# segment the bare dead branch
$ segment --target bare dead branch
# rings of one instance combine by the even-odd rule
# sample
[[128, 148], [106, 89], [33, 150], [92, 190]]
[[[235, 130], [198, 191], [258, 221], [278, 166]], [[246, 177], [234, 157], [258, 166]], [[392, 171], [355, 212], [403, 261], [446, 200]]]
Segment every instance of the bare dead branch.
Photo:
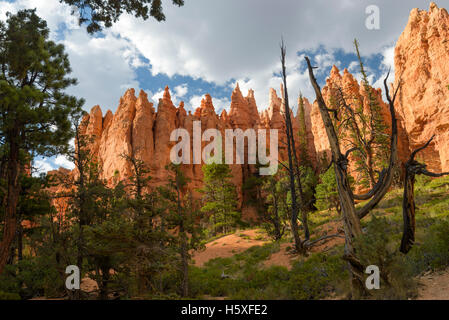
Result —
[[435, 135], [433, 135], [426, 143], [425, 145], [413, 151], [412, 153], [409, 161], [413, 161], [418, 153], [422, 151], [427, 148], [434, 139], [435, 137]]

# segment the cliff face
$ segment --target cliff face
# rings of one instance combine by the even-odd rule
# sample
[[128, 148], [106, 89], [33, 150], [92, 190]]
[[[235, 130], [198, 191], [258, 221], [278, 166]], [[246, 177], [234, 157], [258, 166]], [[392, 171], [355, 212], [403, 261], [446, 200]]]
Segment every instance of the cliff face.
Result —
[[431, 146], [419, 154], [431, 170], [438, 172], [449, 171], [449, 62], [449, 16], [447, 11], [431, 3], [429, 11], [412, 10], [407, 26], [397, 42], [395, 53], [395, 59], [396, 87], [401, 82], [401, 90], [398, 97], [397, 108], [403, 117], [405, 128], [409, 138], [411, 149], [415, 149], [423, 145], [435, 134], [435, 139]]
[[[132, 173], [130, 165], [123, 155], [132, 156], [145, 162], [150, 169], [152, 178], [150, 187], [156, 187], [167, 183], [168, 173], [165, 168], [170, 162], [170, 152], [175, 143], [170, 141], [170, 133], [177, 128], [187, 129], [191, 138], [191, 164], [183, 164], [182, 168], [185, 174], [190, 180], [189, 189], [199, 198], [197, 191], [203, 184], [202, 164], [193, 164], [193, 121], [201, 121], [201, 132], [211, 128], [219, 130], [224, 138], [226, 129], [279, 129], [279, 156], [280, 160], [286, 160], [287, 153], [282, 141], [286, 141], [283, 117], [283, 102], [274, 89], [270, 89], [270, 104], [268, 109], [259, 114], [253, 91], [249, 91], [246, 97], [241, 93], [238, 84], [232, 94], [229, 112], [223, 111], [220, 116], [216, 114], [211, 95], [206, 95], [194, 113], [187, 113], [182, 102], [178, 107], [174, 106], [171, 100], [169, 88], [166, 88], [163, 97], [159, 102], [156, 111], [152, 103], [148, 101], [147, 94], [142, 90], [136, 98], [134, 89], [129, 89], [121, 99], [115, 115], [107, 111], [104, 118], [100, 107], [95, 106], [85, 118], [81, 133], [90, 137], [90, 149], [102, 167], [101, 177], [105, 179], [112, 185], [116, 181], [128, 178]], [[256, 172], [255, 166], [246, 164], [242, 165], [232, 164], [231, 168], [233, 176], [233, 181], [237, 188], [239, 198], [239, 202], [245, 217], [255, 219], [255, 211], [244, 205], [246, 196], [241, 188], [247, 178]], [[311, 112], [310, 104], [306, 99], [305, 114], [308, 143], [308, 156], [311, 160], [316, 158], [313, 140]], [[293, 117], [293, 124], [295, 128], [299, 127], [298, 119]], [[202, 142], [203, 149], [209, 142]], [[249, 148], [245, 142], [245, 151]]]
[[[237, 84], [232, 94], [229, 112], [225, 111], [217, 116], [211, 95], [206, 95], [194, 113], [187, 113], [182, 102], [177, 108], [173, 104], [168, 86], [159, 102], [156, 110], [142, 90], [137, 98], [133, 89], [128, 90], [121, 99], [116, 112], [107, 111], [104, 117], [99, 106], [95, 106], [85, 118], [86, 122], [81, 132], [92, 137], [90, 148], [103, 167], [102, 175], [111, 185], [118, 179], [125, 179], [131, 175], [131, 167], [122, 155], [131, 156], [143, 160], [151, 170], [151, 188], [167, 183], [168, 173], [164, 167], [170, 163], [170, 151], [176, 142], [170, 142], [170, 133], [177, 128], [185, 128], [191, 135], [191, 161], [193, 156], [193, 121], [201, 121], [201, 132], [211, 128], [218, 129], [224, 138], [224, 129], [279, 129], [279, 160], [287, 160], [285, 126], [283, 116], [285, 110], [282, 95], [278, 96], [275, 89], [269, 89], [269, 107], [259, 113], [252, 89], [245, 98]], [[429, 11], [413, 10], [406, 28], [398, 41], [395, 53], [396, 88], [401, 78], [401, 89], [396, 103], [399, 131], [399, 159], [403, 163], [408, 159], [410, 151], [424, 144], [433, 135], [437, 136], [432, 145], [421, 154], [431, 170], [438, 172], [449, 170], [449, 62], [449, 16], [446, 10], [438, 8], [433, 2]], [[308, 158], [318, 166], [323, 157], [330, 158], [329, 143], [317, 103], [310, 103], [306, 98], [304, 102]], [[344, 95], [367, 101], [367, 92], [346, 69], [342, 73], [334, 66], [322, 91], [326, 102], [331, 106], [332, 89], [335, 84], [342, 88]], [[242, 188], [247, 178], [256, 172], [254, 165], [241, 165], [233, 164], [231, 168], [244, 218], [249, 219], [256, 218], [254, 210], [246, 206], [248, 196]], [[202, 164], [181, 165], [183, 170], [190, 180], [189, 189], [199, 198], [197, 191], [203, 184]], [[381, 108], [381, 114], [390, 128], [391, 122], [388, 106], [382, 99], [381, 89], [374, 92]], [[299, 128], [299, 118], [292, 115], [294, 131]], [[209, 142], [202, 142], [202, 149]], [[349, 147], [343, 145], [343, 152]], [[280, 92], [284, 93], [281, 85]]]

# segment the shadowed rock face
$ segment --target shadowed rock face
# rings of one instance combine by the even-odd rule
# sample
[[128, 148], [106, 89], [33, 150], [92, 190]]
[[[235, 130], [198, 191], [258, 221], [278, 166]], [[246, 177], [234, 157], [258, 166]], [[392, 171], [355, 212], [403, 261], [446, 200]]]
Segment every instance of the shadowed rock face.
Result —
[[[170, 133], [177, 128], [185, 128], [191, 135], [191, 146], [193, 150], [193, 121], [201, 121], [203, 130], [214, 128], [222, 132], [224, 138], [224, 129], [279, 129], [279, 160], [287, 160], [286, 141], [284, 119], [284, 106], [282, 95], [279, 97], [274, 89], [269, 90], [269, 106], [259, 113], [252, 89], [245, 98], [237, 85], [232, 94], [229, 111], [223, 111], [221, 115], [216, 115], [211, 95], [206, 95], [194, 113], [187, 113], [182, 102], [177, 108], [173, 105], [168, 86], [159, 102], [156, 110], [142, 90], [136, 98], [134, 89], [129, 89], [120, 100], [119, 106], [114, 115], [110, 110], [103, 116], [99, 106], [95, 106], [85, 118], [86, 122], [81, 132], [92, 137], [90, 148], [102, 166], [102, 176], [112, 185], [119, 179], [125, 179], [131, 175], [131, 168], [122, 155], [133, 156], [144, 161], [151, 170], [151, 188], [167, 183], [168, 173], [164, 167], [170, 163], [170, 151], [175, 143], [170, 141]], [[411, 150], [423, 145], [432, 135], [436, 135], [434, 143], [421, 154], [431, 170], [438, 172], [449, 171], [449, 58], [449, 16], [446, 10], [440, 9], [432, 2], [429, 11], [413, 10], [406, 28], [398, 41], [395, 53], [396, 87], [402, 78], [402, 87], [396, 103], [399, 129], [399, 159], [403, 162], [407, 160]], [[308, 158], [317, 166], [322, 158], [330, 156], [329, 143], [316, 101], [312, 105], [306, 98], [304, 102]], [[333, 82], [343, 88], [344, 94], [366, 99], [366, 91], [346, 69], [342, 73], [334, 66], [322, 91], [325, 99], [329, 105]], [[244, 219], [256, 219], [255, 210], [248, 207], [242, 186], [247, 178], [256, 172], [253, 165], [231, 165], [233, 180], [237, 188]], [[196, 197], [200, 196], [197, 191], [203, 184], [202, 164], [181, 165], [184, 172], [191, 181], [188, 188]], [[392, 124], [387, 104], [382, 99], [381, 89], [375, 92], [381, 106], [381, 112], [388, 125]], [[299, 127], [299, 117], [293, 117], [293, 126], [296, 132]], [[60, 174], [69, 175], [63, 169]], [[299, 159], [299, 144], [296, 144]], [[202, 148], [207, 144], [202, 141]]]
[[420, 153], [423, 161], [428, 165], [431, 170], [438, 172], [449, 171], [449, 61], [449, 16], [447, 10], [437, 7], [435, 3], [431, 3], [429, 11], [412, 10], [407, 26], [397, 42], [395, 54], [396, 87], [402, 78], [402, 87], [398, 100], [397, 108], [403, 117], [405, 126], [410, 142], [411, 150], [421, 146], [430, 139], [432, 135], [436, 135], [435, 139], [429, 148]]

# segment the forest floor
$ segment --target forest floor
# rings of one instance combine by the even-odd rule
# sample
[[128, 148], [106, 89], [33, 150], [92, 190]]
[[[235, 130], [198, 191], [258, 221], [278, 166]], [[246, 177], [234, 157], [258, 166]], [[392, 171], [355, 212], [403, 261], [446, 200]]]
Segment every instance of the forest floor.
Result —
[[419, 278], [419, 287], [418, 296], [417, 300], [449, 300], [449, 268], [443, 271], [434, 272], [425, 274]]
[[[254, 246], [261, 246], [270, 243], [271, 241], [264, 231], [260, 229], [250, 229], [239, 231], [233, 234], [227, 235], [207, 243], [204, 250], [194, 253], [193, 258], [195, 266], [202, 267], [208, 261], [217, 258], [227, 258], [243, 252]], [[264, 267], [277, 266], [283, 266], [290, 270], [293, 263], [297, 260], [297, 256], [290, 253], [290, 249], [294, 244], [285, 242], [280, 244], [280, 250], [272, 254], [264, 263]], [[342, 229], [342, 225], [341, 221], [330, 221], [317, 228], [316, 235], [320, 237], [332, 234], [336, 234]], [[344, 239], [339, 237], [331, 238], [321, 242], [312, 248], [311, 252], [325, 252], [335, 247], [344, 243]]]
[[[262, 281], [264, 277], [271, 277], [282, 285], [290, 285], [290, 280], [283, 282], [283, 276], [292, 276], [286, 272], [301, 273], [305, 270], [312, 271], [317, 265], [321, 267], [321, 260], [313, 260], [316, 253], [325, 253], [335, 257], [340, 257], [344, 241], [343, 237], [335, 237], [320, 242], [312, 248], [310, 256], [305, 258], [292, 253], [292, 245], [289, 229], [282, 240], [274, 243], [262, 228], [253, 228], [244, 230], [238, 230], [234, 233], [213, 239], [206, 244], [204, 249], [193, 254], [193, 263], [192, 276], [199, 280], [201, 288], [200, 293], [204, 291], [203, 299], [218, 299], [235, 298], [232, 294], [234, 286], [241, 281], [248, 281], [248, 269], [251, 280], [255, 282], [254, 286], [250, 286], [253, 291], [249, 296], [236, 296], [243, 299], [252, 298], [254, 294], [259, 293], [259, 299], [278, 297], [269, 291], [277, 288], [270, 288], [264, 296], [263, 287], [259, 288], [257, 283]], [[417, 187], [417, 243], [423, 245], [432, 223], [449, 219], [449, 178], [420, 182]], [[447, 261], [434, 271], [423, 271], [416, 277], [417, 291], [414, 299], [421, 300], [449, 300], [449, 269]], [[341, 218], [334, 212], [323, 211], [312, 214], [309, 218], [312, 237], [312, 241], [324, 236], [338, 234], [342, 235], [343, 229]], [[393, 190], [387, 196], [371, 214], [387, 218], [390, 223], [402, 225], [402, 190]], [[99, 289], [94, 281], [85, 277], [82, 284], [84, 292], [95, 292]], [[328, 299], [344, 299], [344, 294], [336, 291], [327, 291]], [[436, 252], [424, 252], [428, 255], [437, 257], [447, 251], [438, 251], [435, 243]], [[298, 269], [297, 264], [305, 265], [307, 261], [311, 262], [312, 269]], [[219, 278], [224, 273], [230, 278], [225, 280]], [[261, 278], [254, 279], [253, 272], [255, 277], [260, 274]], [[447, 243], [443, 242], [443, 249], [447, 247]], [[443, 238], [435, 238], [440, 241], [445, 239], [443, 233]], [[219, 289], [210, 291], [210, 287]], [[369, 216], [366, 220], [372, 220]]]

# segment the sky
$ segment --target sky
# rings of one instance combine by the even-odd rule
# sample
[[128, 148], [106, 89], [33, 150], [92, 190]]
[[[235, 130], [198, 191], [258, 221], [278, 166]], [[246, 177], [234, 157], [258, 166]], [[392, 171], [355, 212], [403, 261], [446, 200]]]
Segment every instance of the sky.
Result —
[[[111, 28], [92, 36], [86, 32], [85, 25], [79, 26], [76, 16], [71, 15], [71, 8], [54, 0], [0, 0], [0, 19], [5, 20], [7, 11], [13, 12], [26, 8], [36, 8], [39, 16], [47, 21], [52, 39], [65, 45], [73, 71], [71, 76], [78, 79], [79, 85], [68, 89], [68, 93], [87, 100], [84, 107], [87, 112], [95, 105], [100, 105], [104, 113], [109, 109], [113, 111], [117, 109], [120, 98], [128, 88], [143, 89], [156, 105], [166, 85], [170, 87], [174, 104], [185, 101], [187, 109], [193, 110], [200, 106], [201, 99], [207, 93], [211, 94], [217, 112], [229, 108], [231, 94], [237, 82], [245, 96], [248, 89], [253, 89], [258, 107], [262, 110], [268, 107], [269, 88], [273, 87], [279, 91], [280, 79], [279, 43], [282, 36], [287, 47], [288, 86], [291, 99], [295, 99], [300, 91], [311, 100], [315, 100], [306, 69], [304, 55], [310, 56], [315, 66], [318, 80], [322, 85], [334, 64], [341, 69], [347, 68], [359, 77], [353, 41], [357, 37], [370, 80], [374, 87], [380, 87], [384, 76], [390, 67], [394, 70], [394, 45], [407, 23], [410, 11], [414, 8], [428, 9], [431, 1], [417, 0], [313, 0], [186, 0], [183, 7], [173, 6], [171, 0], [162, 0], [166, 21], [161, 23], [151, 18], [145, 21], [126, 14]], [[36, 164], [43, 171], [71, 165], [63, 156], [47, 159], [37, 159]], [[372, 15], [365, 10], [373, 4], [379, 8], [379, 29], [366, 28], [366, 20]], [[434, 1], [439, 6], [444, 6], [445, 0]]]

